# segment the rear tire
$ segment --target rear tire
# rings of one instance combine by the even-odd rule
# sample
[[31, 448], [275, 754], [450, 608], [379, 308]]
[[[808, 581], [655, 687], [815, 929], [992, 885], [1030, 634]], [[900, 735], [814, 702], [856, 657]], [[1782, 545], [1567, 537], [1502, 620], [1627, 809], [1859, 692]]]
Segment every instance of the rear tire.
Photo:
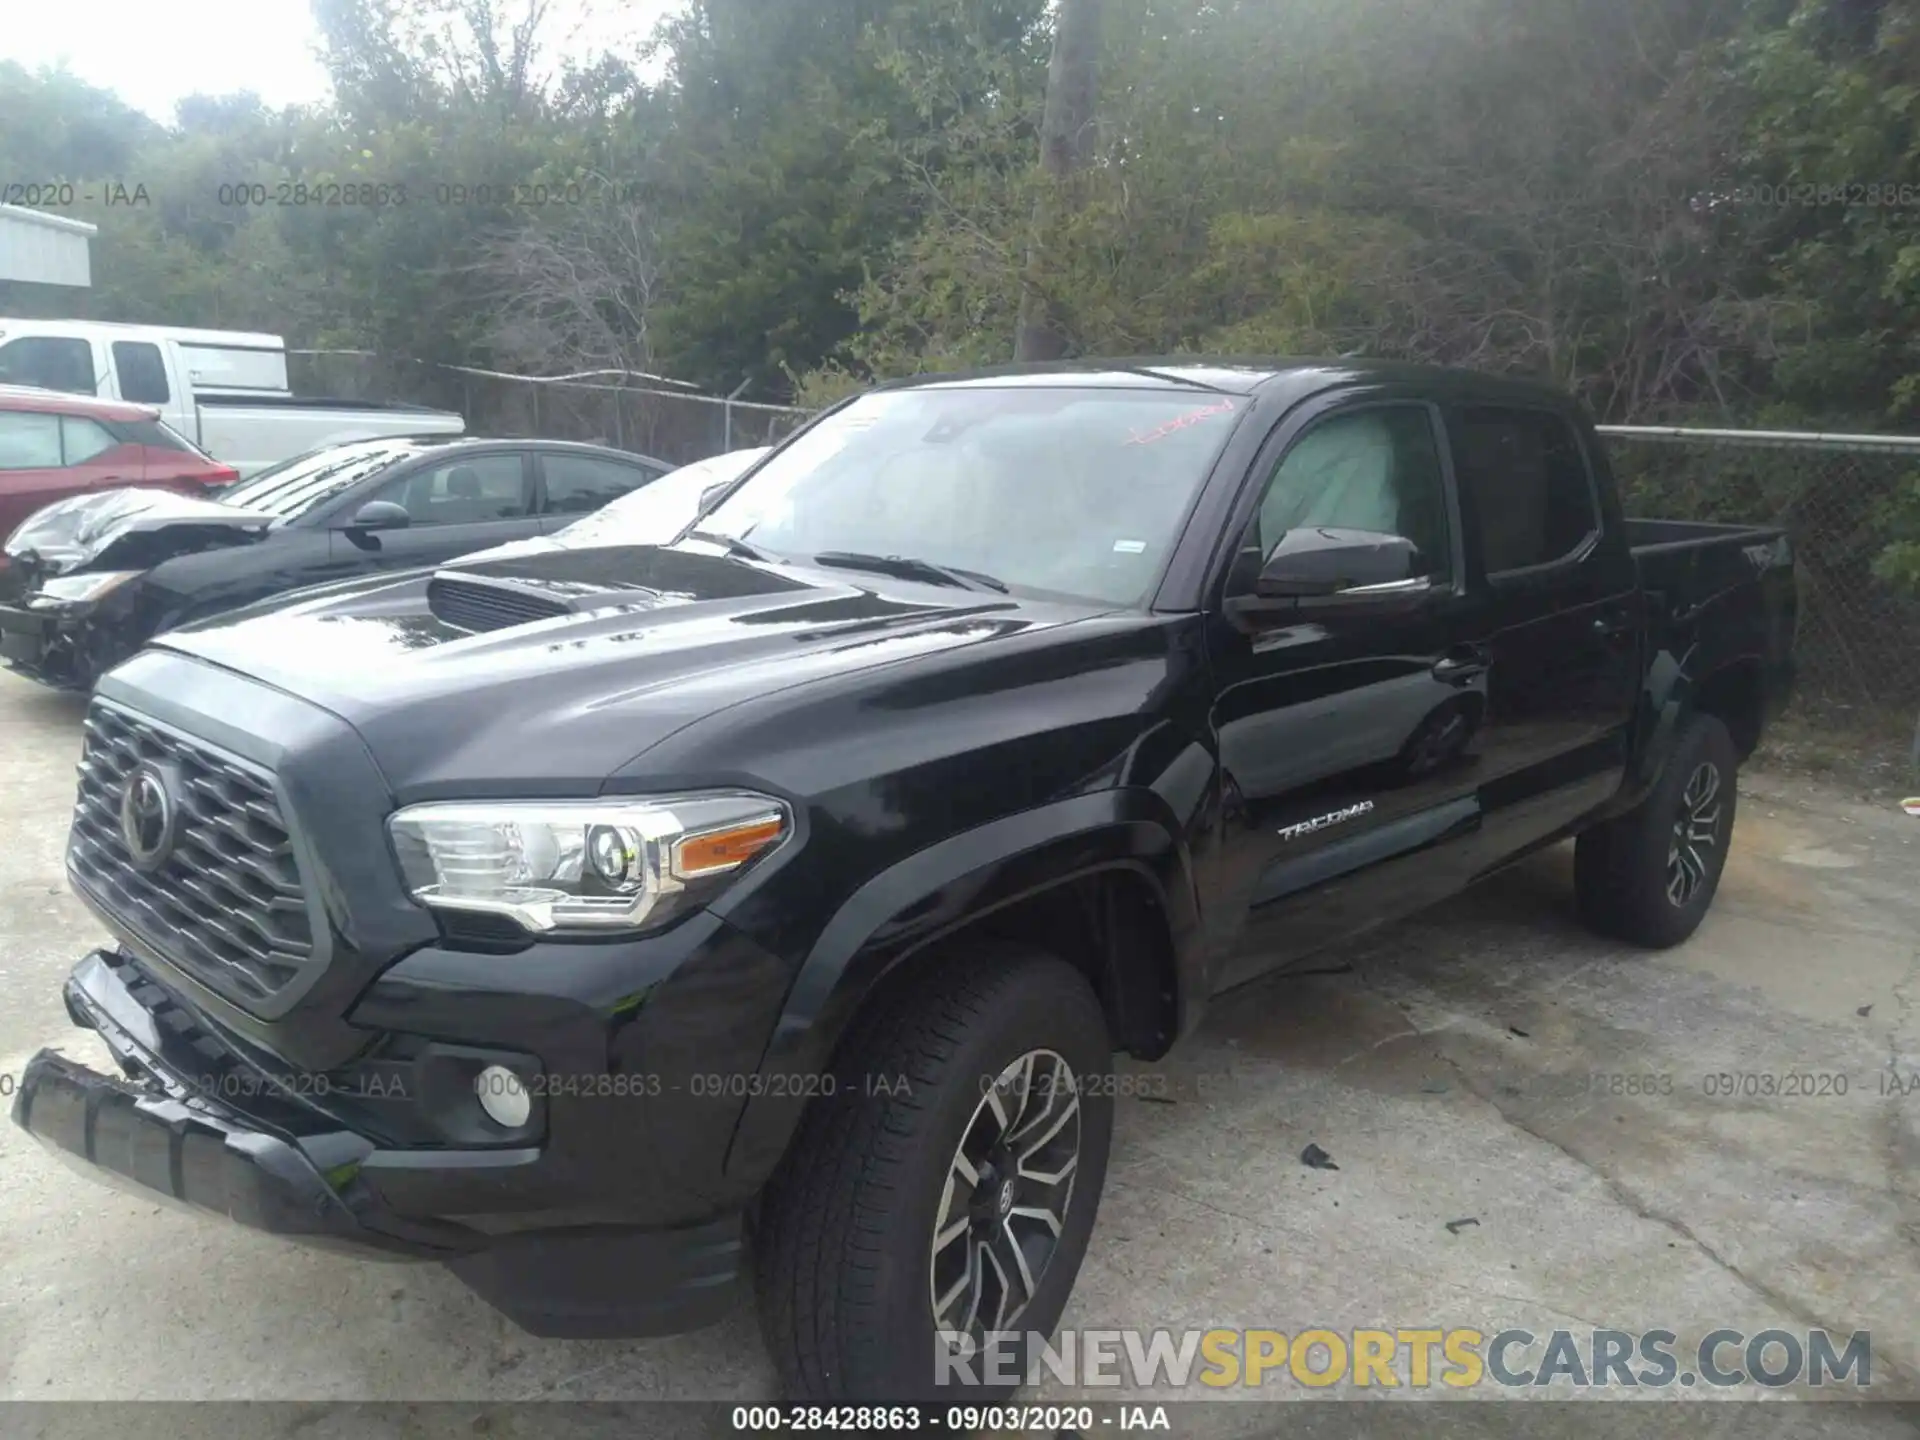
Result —
[[1575, 848], [1576, 899], [1583, 919], [1595, 931], [1650, 948], [1668, 948], [1689, 939], [1711, 906], [1725, 864], [1735, 822], [1738, 756], [1727, 728], [1712, 716], [1696, 715], [1685, 722], [1657, 784], [1637, 808], [1580, 836]]
[[[1111, 1048], [1103, 1012], [1085, 977], [1065, 962], [1029, 947], [994, 943], [941, 955], [858, 1017], [835, 1063], [833, 1091], [815, 1099], [764, 1198], [756, 1238], [756, 1290], [763, 1334], [787, 1398], [822, 1402], [991, 1401], [1017, 1386], [959, 1383], [935, 1364], [937, 1330], [963, 1329], [969, 1300], [981, 1328], [1051, 1334], [1065, 1307], [1093, 1228], [1106, 1166], [1112, 1125]], [[935, 1317], [941, 1294], [956, 1297]]]

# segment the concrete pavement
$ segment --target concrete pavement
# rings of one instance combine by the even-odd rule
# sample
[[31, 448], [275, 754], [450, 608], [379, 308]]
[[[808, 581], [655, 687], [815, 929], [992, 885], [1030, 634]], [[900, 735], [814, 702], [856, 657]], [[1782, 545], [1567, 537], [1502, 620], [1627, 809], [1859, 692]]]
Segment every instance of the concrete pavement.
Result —
[[[1745, 782], [1732, 860], [1714, 913], [1688, 947], [1653, 956], [1589, 937], [1571, 916], [1568, 852], [1546, 853], [1432, 914], [1375, 934], [1217, 1006], [1196, 1041], [1123, 1100], [1107, 1193], [1068, 1327], [1395, 1328], [1672, 1329], [1682, 1354], [1712, 1329], [1872, 1330], [1875, 1392], [1920, 1398], [1920, 1096], [1904, 1080], [1920, 1074], [1920, 822], [1801, 782], [1758, 775]], [[210, 1398], [457, 1400], [771, 1398], [771, 1376], [748, 1313], [701, 1334], [645, 1343], [534, 1341], [434, 1267], [371, 1264], [298, 1249], [91, 1184], [0, 1125], [0, 1396], [17, 1399]], [[58, 984], [73, 960], [104, 934], [65, 886], [61, 858], [81, 704], [0, 675], [0, 1073], [10, 1081], [42, 1043], [96, 1059], [100, 1050], [65, 1019]], [[1206, 1429], [1260, 1434], [1255, 1411], [1218, 1410]], [[1282, 1381], [1258, 1391], [1263, 1399], [1353, 1395]], [[1312, 1141], [1340, 1167], [1309, 1170], [1298, 1158]]]

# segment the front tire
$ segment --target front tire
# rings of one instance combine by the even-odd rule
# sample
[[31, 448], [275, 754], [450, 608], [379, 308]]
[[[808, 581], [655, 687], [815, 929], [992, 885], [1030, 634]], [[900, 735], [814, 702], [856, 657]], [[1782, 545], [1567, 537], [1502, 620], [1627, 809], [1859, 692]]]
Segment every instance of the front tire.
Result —
[[[764, 1199], [756, 1239], [756, 1286], [763, 1334], [788, 1398], [829, 1402], [928, 1401], [954, 1397], [985, 1404], [1016, 1387], [984, 1383], [980, 1361], [956, 1372], [936, 1365], [937, 1331], [962, 1330], [981, 1338], [994, 1329], [1051, 1335], [1065, 1307], [1095, 1221], [1111, 1136], [1110, 1043], [1101, 1007], [1084, 977], [1064, 961], [1024, 946], [991, 944], [940, 955], [857, 1019], [835, 1065], [832, 1092], [815, 1099]], [[1009, 1372], [1021, 1370], [1025, 1350], [1015, 1346]]]
[[1696, 715], [1685, 722], [1658, 782], [1643, 802], [1632, 811], [1581, 835], [1576, 846], [1576, 893], [1582, 917], [1594, 930], [1649, 948], [1669, 948], [1691, 937], [1711, 906], [1727, 857], [1736, 814], [1738, 757], [1727, 728], [1712, 716]]

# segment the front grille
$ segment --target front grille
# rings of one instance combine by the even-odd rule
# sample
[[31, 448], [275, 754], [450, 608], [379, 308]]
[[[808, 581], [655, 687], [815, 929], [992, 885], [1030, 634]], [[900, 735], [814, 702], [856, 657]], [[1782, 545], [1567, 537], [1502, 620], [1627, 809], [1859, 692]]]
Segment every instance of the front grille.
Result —
[[[68, 860], [76, 875], [114, 915], [159, 949], [162, 956], [231, 999], [244, 1002], [269, 1000], [291, 984], [314, 958], [314, 939], [291, 835], [268, 774], [104, 702], [95, 700], [84, 723], [84, 746]], [[121, 809], [130, 775], [145, 762], [164, 776], [176, 810], [173, 851], [151, 874], [136, 867], [122, 832]]]
[[548, 598], [518, 590], [437, 577], [429, 583], [427, 595], [430, 612], [445, 623], [473, 632], [491, 631], [570, 614], [569, 606]]
[[0, 554], [0, 603], [13, 603], [21, 600], [37, 586], [43, 564], [36, 552], [28, 551], [21, 554]]

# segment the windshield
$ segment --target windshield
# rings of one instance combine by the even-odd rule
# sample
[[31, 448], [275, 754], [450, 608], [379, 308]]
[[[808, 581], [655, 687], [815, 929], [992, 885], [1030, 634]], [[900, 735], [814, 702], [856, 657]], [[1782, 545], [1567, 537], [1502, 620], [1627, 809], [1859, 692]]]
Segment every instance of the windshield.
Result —
[[822, 421], [772, 459], [703, 521], [699, 533], [739, 540], [778, 556], [805, 560], [825, 554], [912, 559], [992, 577], [1005, 585], [1127, 605], [1142, 601], [1176, 539], [1189, 505], [1247, 401], [1214, 392], [1101, 388], [980, 386], [882, 392], [869, 395]]
[[292, 520], [353, 484], [418, 451], [415, 442], [377, 441], [342, 445], [299, 456], [272, 467], [220, 493], [222, 503]]

